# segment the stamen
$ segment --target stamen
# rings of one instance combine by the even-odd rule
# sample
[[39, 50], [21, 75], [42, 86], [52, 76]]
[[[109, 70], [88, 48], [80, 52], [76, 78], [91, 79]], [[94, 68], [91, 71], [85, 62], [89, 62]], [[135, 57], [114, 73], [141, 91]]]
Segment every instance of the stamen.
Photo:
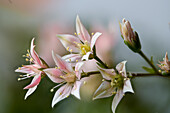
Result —
[[77, 34], [80, 35], [80, 33]]
[[51, 89], [50, 92], [53, 92], [55, 88], [56, 88], [64, 84], [66, 82], [63, 82], [59, 84]]
[[75, 61], [78, 62], [78, 60]]
[[29, 61], [29, 59], [27, 58], [24, 60]]
[[27, 57], [24, 55], [22, 55], [22, 57]]
[[29, 57], [30, 56], [27, 52], [26, 56]]
[[161, 73], [163, 71], [159, 70], [157, 70]]
[[94, 35], [94, 33], [91, 33], [91, 35]]
[[102, 79], [103, 83], [105, 80], [106, 79]]
[[21, 67], [18, 67], [19, 70], [21, 70]]
[[22, 78], [18, 78], [18, 81], [22, 80], [20, 79]]
[[65, 48], [68, 50], [66, 51], [69, 51], [69, 47]]
[[71, 59], [68, 60], [71, 61]]
[[29, 49], [27, 49], [28, 54], [29, 53]]
[[77, 35], [76, 31], [74, 34]]
[[70, 53], [71, 52], [74, 50], [70, 49]]
[[87, 82], [85, 81], [83, 82], [84, 86]]
[[31, 58], [30, 60], [32, 63], [33, 59], [33, 58]]

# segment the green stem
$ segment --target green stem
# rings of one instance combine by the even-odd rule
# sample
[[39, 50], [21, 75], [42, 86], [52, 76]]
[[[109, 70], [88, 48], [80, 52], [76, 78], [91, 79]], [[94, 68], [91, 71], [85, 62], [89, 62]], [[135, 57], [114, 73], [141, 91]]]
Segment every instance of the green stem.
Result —
[[147, 57], [141, 50], [139, 53], [145, 60], [153, 69], [155, 72], [155, 73], [159, 74], [158, 70], [156, 68], [153, 64], [152, 62], [151, 64], [151, 62]]
[[103, 67], [108, 69], [109, 68], [99, 57], [95, 55], [94, 58], [95, 60], [99, 62], [102, 66], [105, 66]]

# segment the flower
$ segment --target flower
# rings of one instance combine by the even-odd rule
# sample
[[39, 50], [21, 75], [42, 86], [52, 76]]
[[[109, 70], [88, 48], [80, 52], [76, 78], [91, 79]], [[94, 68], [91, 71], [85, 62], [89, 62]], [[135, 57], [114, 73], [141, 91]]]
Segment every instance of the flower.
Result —
[[126, 61], [123, 61], [117, 65], [116, 68], [118, 72], [118, 75], [114, 69], [104, 69], [99, 67], [99, 70], [102, 75], [104, 79], [101, 81], [103, 81], [96, 91], [95, 92], [93, 97], [95, 97], [92, 99], [97, 99], [102, 98], [109, 97], [115, 94], [112, 104], [112, 112], [115, 113], [116, 108], [118, 104], [123, 97], [126, 92], [129, 92], [134, 93], [134, 92], [131, 85], [130, 80], [127, 76], [125, 67]]
[[48, 68], [44, 70], [43, 70], [51, 80], [55, 83], [59, 83], [59, 85], [55, 86], [51, 91], [55, 90], [53, 89], [62, 85], [64, 85], [58, 89], [55, 94], [52, 101], [52, 107], [60, 101], [64, 99], [70, 95], [71, 94], [80, 99], [80, 95], [79, 91], [81, 84], [83, 80], [82, 78], [80, 81], [81, 75], [81, 68], [83, 64], [83, 62], [78, 62], [75, 67], [75, 70], [73, 70], [73, 68], [70, 63], [69, 63], [65, 61], [58, 55], [53, 53], [52, 51], [52, 55], [55, 62], [57, 66], [56, 68]]
[[165, 58], [162, 59], [165, 61], [160, 61], [159, 60], [160, 64], [157, 64], [161, 69], [167, 72], [170, 72], [170, 61], [168, 61], [168, 53], [166, 51]]
[[121, 35], [124, 40], [124, 42], [132, 51], [136, 52], [140, 52], [141, 48], [140, 40], [139, 39], [138, 35], [136, 31], [133, 31], [133, 30], [129, 21], [127, 21], [124, 19], [123, 18], [122, 23], [119, 23], [120, 27]]
[[26, 73], [26, 75], [21, 75], [21, 78], [18, 78], [18, 80], [23, 80], [29, 78], [34, 77], [31, 83], [25, 87], [23, 88], [25, 89], [29, 89], [26, 94], [25, 97], [25, 99], [35, 91], [37, 87], [41, 80], [41, 76], [44, 75], [44, 74], [45, 73], [40, 70], [48, 67], [46, 63], [40, 58], [34, 49], [35, 48], [34, 41], [34, 37], [31, 42], [31, 44], [30, 53], [28, 49], [27, 51], [29, 52], [25, 55], [23, 56], [26, 57], [26, 61], [31, 61], [29, 62], [33, 64], [28, 65], [24, 65], [15, 70], [15, 72]]
[[66, 34], [59, 35], [59, 33], [57, 36], [60, 40], [64, 47], [70, 52], [72, 53], [68, 55], [66, 55], [62, 58], [64, 59], [68, 62], [77, 62], [81, 60], [87, 60], [93, 56], [90, 55], [93, 55], [93, 49], [96, 42], [99, 37], [102, 33], [100, 33], [98, 32], [93, 35], [91, 39], [91, 37], [88, 32], [83, 25], [80, 20], [78, 16], [77, 15], [76, 22], [76, 29], [77, 33], [75, 33], [78, 37], [72, 35]]

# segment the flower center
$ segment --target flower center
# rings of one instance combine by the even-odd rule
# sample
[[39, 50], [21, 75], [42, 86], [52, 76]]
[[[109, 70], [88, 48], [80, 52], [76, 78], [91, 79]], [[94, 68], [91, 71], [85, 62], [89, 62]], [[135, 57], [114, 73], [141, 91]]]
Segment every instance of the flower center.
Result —
[[114, 87], [120, 87], [118, 88], [123, 87], [124, 80], [122, 76], [118, 74], [114, 76], [113, 77], [111, 81], [111, 86]]
[[75, 42], [77, 46], [80, 50], [80, 54], [82, 55], [86, 55], [87, 52], [91, 51], [90, 44], [87, 42], [89, 41], [85, 41], [83, 45], [83, 43], [79, 43]]
[[68, 73], [62, 76], [59, 76], [66, 81], [66, 82], [71, 83], [75, 82], [76, 78], [75, 74], [71, 73]]

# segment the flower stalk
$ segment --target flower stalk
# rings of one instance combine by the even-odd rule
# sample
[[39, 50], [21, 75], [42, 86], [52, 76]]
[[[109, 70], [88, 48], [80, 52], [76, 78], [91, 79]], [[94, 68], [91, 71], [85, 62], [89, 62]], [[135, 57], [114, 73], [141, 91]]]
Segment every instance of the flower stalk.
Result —
[[159, 74], [158, 70], [156, 68], [153, 64], [142, 51], [139, 51], [138, 54], [141, 55], [142, 59], [143, 57], [147, 63], [152, 67], [156, 74]]

